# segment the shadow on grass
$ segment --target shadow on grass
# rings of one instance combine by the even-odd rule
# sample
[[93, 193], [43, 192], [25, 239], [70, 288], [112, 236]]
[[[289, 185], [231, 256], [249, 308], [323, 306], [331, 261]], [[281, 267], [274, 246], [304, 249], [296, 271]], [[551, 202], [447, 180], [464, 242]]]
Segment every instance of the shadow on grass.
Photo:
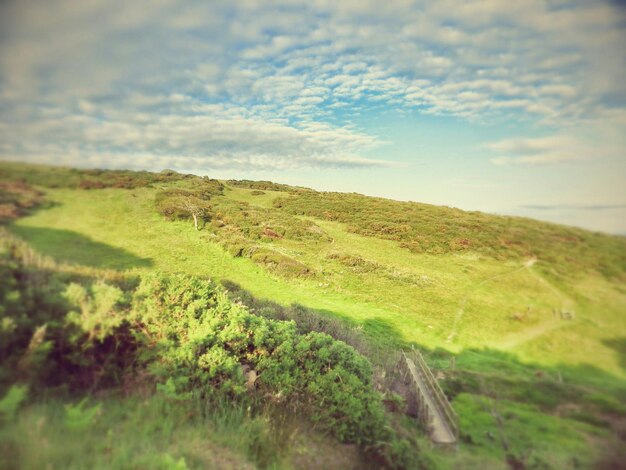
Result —
[[76, 264], [98, 268], [122, 270], [137, 267], [149, 267], [153, 264], [151, 260], [139, 257], [123, 249], [114, 247], [91, 239], [76, 232], [42, 227], [34, 227], [15, 225], [10, 225], [9, 230], [27, 242], [36, 250], [44, 255], [52, 257], [56, 261]]
[[[407, 343], [395, 327], [383, 318], [370, 318], [360, 322], [336, 312], [322, 309], [313, 309], [297, 304], [286, 307], [269, 300], [257, 298], [237, 284], [223, 279], [222, 284], [228, 291], [231, 298], [244, 304], [259, 315], [280, 320], [293, 320], [301, 332], [317, 331], [326, 333], [349, 344], [368, 357], [376, 364], [384, 364], [397, 355], [401, 349], [415, 347], [420, 350], [428, 363], [436, 370], [443, 372], [445, 377], [442, 383], [451, 399], [457, 394], [463, 392], [483, 394], [492, 392], [515, 401], [530, 402], [546, 411], [554, 411], [562, 403], [584, 401], [597, 392], [610, 395], [614, 399], [626, 402], [626, 381], [592, 365], [584, 364], [577, 365], [563, 364], [548, 366], [542, 364], [522, 362], [515, 354], [491, 349], [465, 349], [458, 353], [453, 353], [442, 348], [430, 350], [414, 343]], [[598, 397], [598, 404], [609, 412], [626, 412], [626, 406], [613, 406], [615, 402], [605, 403]], [[619, 351], [624, 351], [626, 340], [618, 339], [607, 344]]]
[[[626, 381], [592, 365], [559, 364], [552, 366], [522, 362], [515, 354], [491, 349], [466, 349], [456, 354], [443, 349], [428, 350], [416, 344], [439, 380], [439, 384], [459, 414], [461, 423], [461, 444], [471, 454], [490, 454], [502, 464], [518, 468], [556, 464], [564, 466], [588, 465], [610, 463], [626, 440]], [[301, 332], [320, 331], [346, 342], [368, 357], [375, 366], [386, 369], [384, 376], [391, 377], [401, 349], [410, 347], [392, 325], [383, 319], [368, 319], [361, 323], [335, 312], [311, 309], [296, 304], [285, 307], [274, 302], [257, 298], [231, 281], [225, 279], [222, 283], [233, 300], [240, 301], [252, 309], [254, 313], [270, 318], [295, 321]], [[588, 444], [589, 439], [603, 442], [598, 453]], [[612, 345], [621, 349], [623, 343]]]
[[239, 301], [248, 307], [255, 313], [261, 316], [278, 320], [291, 320], [295, 322], [299, 331], [304, 334], [312, 331], [323, 332], [350, 345], [363, 354], [369, 357], [374, 364], [383, 362], [384, 351], [393, 351], [406, 345], [395, 327], [382, 319], [370, 319], [360, 322], [336, 312], [323, 309], [314, 309], [298, 304], [293, 304], [287, 307], [266, 299], [259, 299], [236, 283], [229, 280], [222, 280], [221, 284], [226, 288], [232, 300]]
[[590, 364], [557, 364], [550, 366], [542, 364], [521, 362], [515, 354], [489, 349], [466, 349], [457, 354], [439, 349], [422, 352], [439, 377], [439, 383], [460, 417], [462, 444], [481, 452], [487, 451], [502, 455], [513, 468], [623, 468], [612, 466], [626, 444], [626, 380]]
[[452, 402], [461, 393], [484, 396], [496, 400], [502, 400], [531, 406], [538, 412], [565, 418], [569, 418], [606, 429], [611, 428], [617, 421], [620, 429], [615, 432], [621, 439], [626, 440], [626, 380], [591, 364], [561, 364], [548, 365], [530, 362], [523, 362], [514, 354], [507, 352], [484, 348], [486, 349], [465, 349], [456, 354], [443, 349], [427, 350], [422, 348], [422, 353], [429, 365], [435, 370], [441, 372], [439, 383], [448, 397]]
[[603, 340], [603, 344], [613, 349], [618, 355], [620, 364], [623, 370], [626, 371], [626, 337], [618, 337], [614, 338]]

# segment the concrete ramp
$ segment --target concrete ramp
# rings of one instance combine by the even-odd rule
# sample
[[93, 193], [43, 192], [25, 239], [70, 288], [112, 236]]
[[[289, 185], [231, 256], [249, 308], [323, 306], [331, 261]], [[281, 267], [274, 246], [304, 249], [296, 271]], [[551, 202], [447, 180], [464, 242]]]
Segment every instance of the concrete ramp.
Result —
[[403, 351], [403, 360], [413, 386], [416, 395], [418, 410], [418, 418], [428, 432], [433, 443], [448, 446], [457, 446], [459, 430], [458, 418], [423, 358], [418, 351], [411, 351], [412, 360]]

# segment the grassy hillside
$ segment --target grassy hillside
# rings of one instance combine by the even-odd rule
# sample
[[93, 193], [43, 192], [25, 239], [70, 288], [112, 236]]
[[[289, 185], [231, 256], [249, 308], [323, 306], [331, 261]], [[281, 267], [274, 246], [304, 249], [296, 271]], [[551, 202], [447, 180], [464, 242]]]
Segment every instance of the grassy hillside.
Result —
[[[216, 181], [171, 173], [89, 172], [1, 163], [0, 179], [32, 185], [44, 195], [46, 205], [12, 221], [7, 228], [41, 253], [63, 263], [123, 272], [125, 276], [140, 276], [153, 271], [211, 277], [227, 285], [233, 297], [242, 300], [262, 315], [287, 317], [314, 330], [313, 317], [323, 331], [342, 334], [349, 342], [362, 335], [367, 343], [361, 349], [381, 368], [394, 350], [411, 345], [424, 349], [461, 419], [464, 441], [456, 455], [423, 450], [434, 466], [505, 465], [508, 454], [553, 468], [573, 465], [574, 459], [589, 463], [608, 455], [626, 426], [622, 402], [626, 397], [626, 239], [524, 219], [488, 215], [414, 203], [403, 203], [351, 194], [323, 193], [264, 182]], [[204, 208], [200, 230], [195, 230], [189, 212], [167, 210], [180, 197], [194, 197]]]

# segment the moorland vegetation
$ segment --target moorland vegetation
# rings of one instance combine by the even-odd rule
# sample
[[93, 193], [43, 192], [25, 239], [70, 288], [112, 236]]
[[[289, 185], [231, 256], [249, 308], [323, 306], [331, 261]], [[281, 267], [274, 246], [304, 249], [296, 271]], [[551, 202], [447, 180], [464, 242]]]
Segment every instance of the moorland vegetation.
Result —
[[[625, 238], [530, 220], [338, 193], [326, 193], [267, 182], [221, 181], [179, 173], [82, 170], [0, 163], [1, 263], [0, 324], [0, 465], [9, 467], [71, 466], [101, 468], [254, 468], [353, 467], [452, 468], [477, 466], [556, 468], [618, 465], [626, 433], [626, 337]], [[396, 389], [398, 352], [413, 347], [421, 349], [461, 420], [460, 446], [455, 453], [435, 449], [407, 412], [406, 398]]]

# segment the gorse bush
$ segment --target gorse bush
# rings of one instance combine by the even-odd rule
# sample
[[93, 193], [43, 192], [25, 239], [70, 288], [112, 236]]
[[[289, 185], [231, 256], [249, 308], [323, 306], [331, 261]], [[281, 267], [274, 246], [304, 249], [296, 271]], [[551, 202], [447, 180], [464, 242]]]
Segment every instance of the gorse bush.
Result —
[[63, 287], [49, 272], [30, 268], [22, 263], [22, 246], [11, 239], [5, 237], [5, 232], [0, 231], [0, 301], [0, 356], [2, 360], [0, 367], [0, 389], [19, 379], [34, 379], [41, 373], [45, 373], [48, 367], [40, 367], [50, 351], [49, 337], [54, 333], [54, 326], [63, 320], [64, 305], [58, 291]]
[[212, 283], [188, 276], [169, 276], [153, 275], [144, 278], [135, 295], [135, 309], [137, 318], [144, 326], [144, 343], [154, 349], [153, 371], [164, 377], [178, 377], [168, 384], [171, 394], [185, 389], [200, 391], [208, 397], [217, 394], [226, 394], [233, 397], [244, 396], [251, 387], [246, 382], [245, 369], [253, 370], [259, 376], [253, 386], [274, 399], [310, 406], [312, 419], [321, 427], [345, 441], [371, 444], [382, 442], [390, 436], [380, 395], [372, 387], [372, 371], [368, 361], [349, 346], [321, 333], [298, 334], [294, 322], [276, 321], [253, 315], [243, 306], [230, 301], [223, 290]]
[[96, 340], [102, 341], [113, 333], [124, 322], [124, 315], [119, 311], [125, 299], [124, 291], [100, 281], [91, 285], [88, 290], [80, 284], [71, 282], [63, 294], [71, 305], [79, 307], [79, 311], [70, 311], [66, 316], [66, 321], [78, 327], [80, 331], [86, 333], [89, 341]]
[[[252, 314], [244, 305], [230, 300], [223, 288], [210, 281], [187, 275], [144, 275], [136, 288], [127, 283], [124, 288], [99, 280], [69, 278], [48, 272], [39, 277], [36, 270], [23, 265], [15, 252], [8, 250], [0, 266], [9, 281], [1, 287], [3, 338], [9, 339], [7, 349], [4, 344], [0, 389], [20, 380], [41, 387], [64, 384], [75, 391], [122, 385], [124, 376], [139, 368], [147, 368], [159, 383], [159, 392], [173, 401], [185, 400], [193, 396], [203, 400], [263, 400], [289, 407], [307, 415], [317, 426], [344, 441], [376, 446], [389, 440], [391, 434], [380, 394], [374, 390], [370, 363], [351, 347], [323, 333], [300, 333], [294, 322], [274, 320]], [[97, 410], [82, 403], [66, 411], [78, 428], [97, 416]], [[26, 316], [17, 300], [29, 306], [37, 305], [38, 316]]]
[[33, 255], [26, 245], [0, 231], [0, 275], [3, 281], [0, 285], [0, 356], [3, 360], [0, 366], [0, 389], [16, 381], [23, 381], [37, 385], [31, 389], [41, 391], [44, 386], [64, 386], [70, 389], [82, 389], [119, 383], [122, 372], [133, 364], [135, 342], [125, 318], [128, 303], [124, 292], [118, 287], [87, 278], [83, 275], [58, 273], [51, 270], [48, 260]]
[[371, 444], [381, 443], [389, 438], [391, 433], [384, 412], [380, 395], [373, 391], [371, 366], [368, 361], [351, 347], [323, 333], [312, 332], [302, 336], [298, 336], [279, 345], [272, 356], [263, 358], [259, 363], [262, 382], [276, 388], [287, 400], [295, 398], [302, 402], [310, 404], [314, 408], [313, 420], [340, 438], [352, 442]]
[[257, 249], [250, 257], [252, 261], [265, 266], [271, 271], [286, 277], [305, 277], [313, 274], [313, 270], [304, 264], [294, 259], [280, 253], [266, 249]]
[[328, 240], [328, 238], [320, 228], [313, 222], [300, 219], [289, 214], [274, 210], [251, 205], [246, 202], [237, 201], [223, 197], [214, 198], [211, 214], [212, 226], [216, 231], [227, 229], [232, 233], [237, 234], [250, 241], [263, 241], [270, 242], [276, 239], [303, 240], [313, 241]]

